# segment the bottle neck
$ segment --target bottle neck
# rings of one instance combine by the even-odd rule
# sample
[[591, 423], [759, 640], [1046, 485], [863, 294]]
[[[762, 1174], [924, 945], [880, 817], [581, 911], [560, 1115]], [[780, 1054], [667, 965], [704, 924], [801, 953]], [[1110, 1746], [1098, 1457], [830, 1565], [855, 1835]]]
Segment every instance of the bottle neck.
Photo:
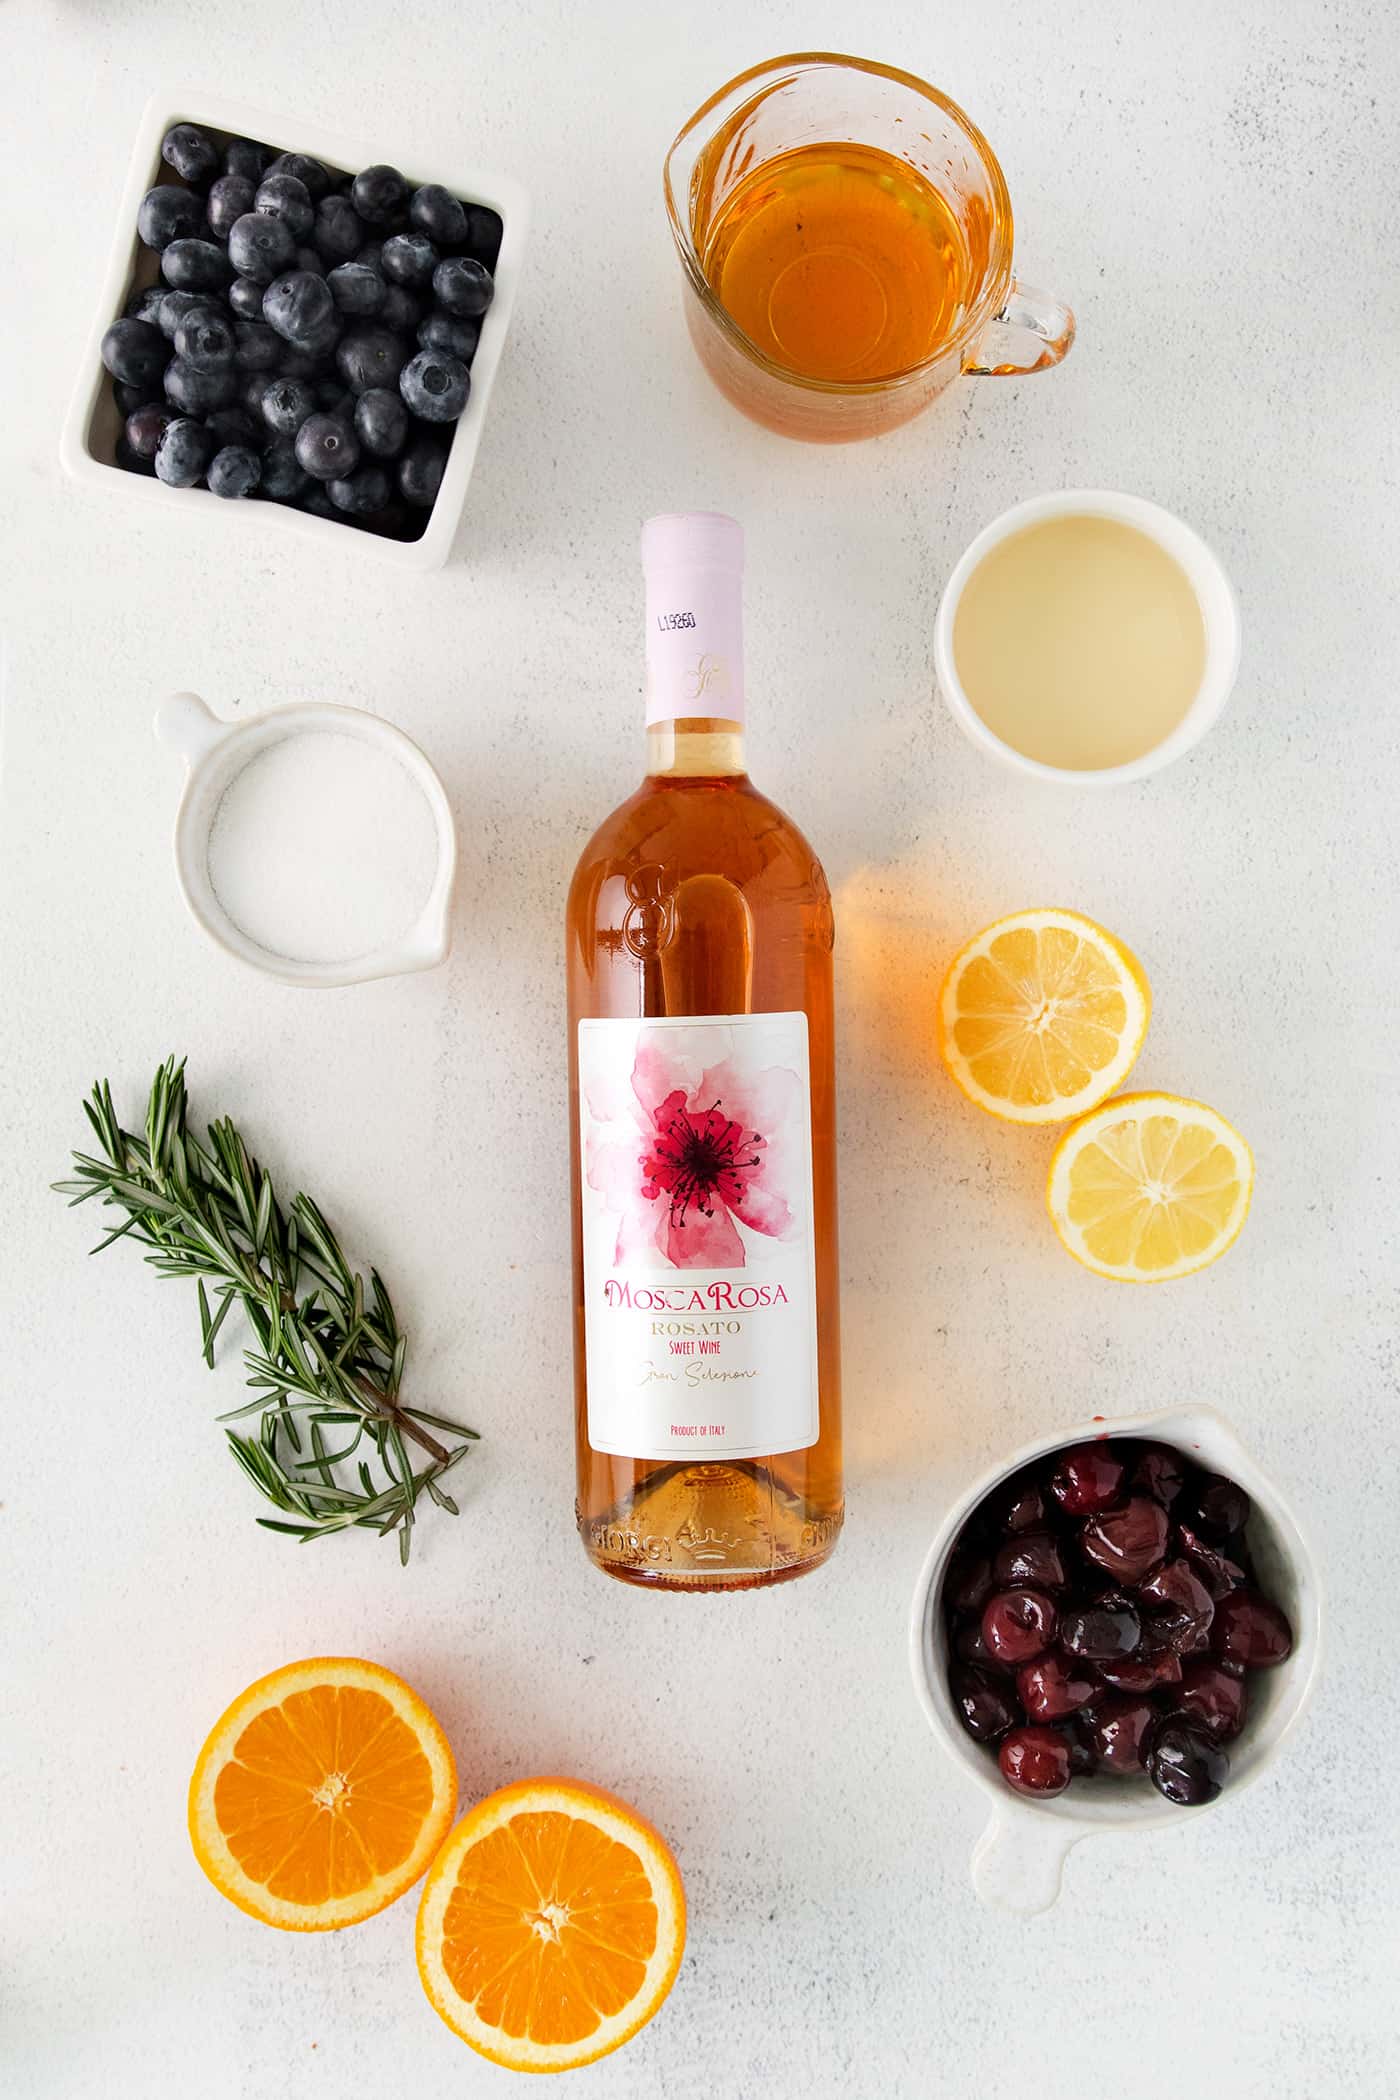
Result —
[[692, 778], [740, 777], [746, 773], [743, 730], [739, 722], [719, 717], [697, 716], [649, 722], [647, 729], [647, 772], [649, 777]]

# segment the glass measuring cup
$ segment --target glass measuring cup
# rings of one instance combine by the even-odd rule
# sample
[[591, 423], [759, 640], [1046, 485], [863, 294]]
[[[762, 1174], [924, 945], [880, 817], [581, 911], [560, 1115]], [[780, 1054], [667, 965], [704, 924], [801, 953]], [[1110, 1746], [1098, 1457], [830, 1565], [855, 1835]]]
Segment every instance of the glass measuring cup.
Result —
[[[996, 376], [1043, 371], [1063, 360], [1074, 340], [1075, 322], [1067, 305], [1017, 282], [1012, 273], [1013, 219], [1005, 177], [987, 141], [955, 103], [910, 73], [839, 54], [802, 52], [756, 65], [719, 90], [683, 127], [668, 153], [663, 172], [667, 210], [685, 281], [685, 313], [692, 341], [711, 378], [742, 412], [784, 435], [836, 443], [878, 434], [912, 418], [957, 375]], [[966, 252], [966, 295], [929, 355], [906, 369], [859, 381], [811, 377], [774, 360], [735, 321], [706, 275], [705, 257], [711, 231], [739, 184], [752, 180], [755, 169], [807, 147], [842, 143], [868, 148], [902, 162], [948, 206]]]

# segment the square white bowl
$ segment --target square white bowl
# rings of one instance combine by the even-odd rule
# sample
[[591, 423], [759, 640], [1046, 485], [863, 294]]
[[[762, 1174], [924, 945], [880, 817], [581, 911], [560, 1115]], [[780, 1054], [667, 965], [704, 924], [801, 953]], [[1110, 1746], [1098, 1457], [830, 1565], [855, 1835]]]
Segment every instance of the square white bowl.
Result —
[[[219, 517], [237, 531], [287, 530], [334, 548], [366, 549], [405, 569], [427, 572], [444, 566], [461, 515], [515, 299], [529, 219], [529, 193], [512, 179], [431, 158], [396, 140], [380, 138], [371, 147], [312, 124], [213, 96], [162, 92], [152, 98], [142, 118], [118, 212], [115, 235], [94, 321], [60, 441], [61, 464], [75, 480], [144, 501], [173, 507], [172, 515]], [[400, 167], [413, 185], [437, 181], [462, 201], [488, 206], [501, 217], [504, 233], [494, 275], [495, 295], [481, 326], [468, 404], [455, 427], [440, 488], [420, 539], [404, 542], [265, 500], [228, 501], [202, 488], [177, 489], [114, 464], [120, 420], [100, 353], [101, 338], [135, 283], [158, 281], [158, 259], [138, 241], [137, 212], [145, 192], [167, 173], [159, 151], [166, 131], [177, 122], [193, 122], [215, 132], [254, 139], [278, 150], [309, 154], [347, 175], [382, 161]]]

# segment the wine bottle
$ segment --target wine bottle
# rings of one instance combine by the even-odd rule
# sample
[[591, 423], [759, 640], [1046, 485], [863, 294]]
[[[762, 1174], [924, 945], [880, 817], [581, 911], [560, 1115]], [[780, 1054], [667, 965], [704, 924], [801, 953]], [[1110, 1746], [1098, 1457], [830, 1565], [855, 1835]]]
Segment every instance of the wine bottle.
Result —
[[800, 831], [748, 781], [743, 754], [742, 529], [724, 515], [697, 513], [655, 517], [645, 525], [647, 777], [606, 821], [584, 849], [570, 888], [567, 943], [573, 1156], [577, 1521], [587, 1553], [609, 1574], [640, 1585], [687, 1590], [741, 1589], [794, 1578], [830, 1556], [842, 1525], [831, 898], [821, 867]]

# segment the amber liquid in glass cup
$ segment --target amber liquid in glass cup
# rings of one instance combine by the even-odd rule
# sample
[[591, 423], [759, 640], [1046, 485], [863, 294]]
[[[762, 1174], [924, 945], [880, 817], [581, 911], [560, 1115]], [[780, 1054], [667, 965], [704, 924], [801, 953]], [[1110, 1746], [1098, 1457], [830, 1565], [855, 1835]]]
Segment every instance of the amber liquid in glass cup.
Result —
[[914, 76], [858, 59], [819, 53], [782, 58], [752, 69], [721, 90], [683, 127], [665, 163], [666, 204], [685, 278], [686, 317], [694, 345], [715, 383], [744, 413], [786, 435], [832, 443], [875, 435], [911, 418], [959, 373], [993, 376], [1040, 371], [1062, 360], [1073, 340], [1074, 319], [1065, 305], [1016, 283], [1012, 275], [1012, 213], [1003, 174], [986, 140], [956, 105]]

